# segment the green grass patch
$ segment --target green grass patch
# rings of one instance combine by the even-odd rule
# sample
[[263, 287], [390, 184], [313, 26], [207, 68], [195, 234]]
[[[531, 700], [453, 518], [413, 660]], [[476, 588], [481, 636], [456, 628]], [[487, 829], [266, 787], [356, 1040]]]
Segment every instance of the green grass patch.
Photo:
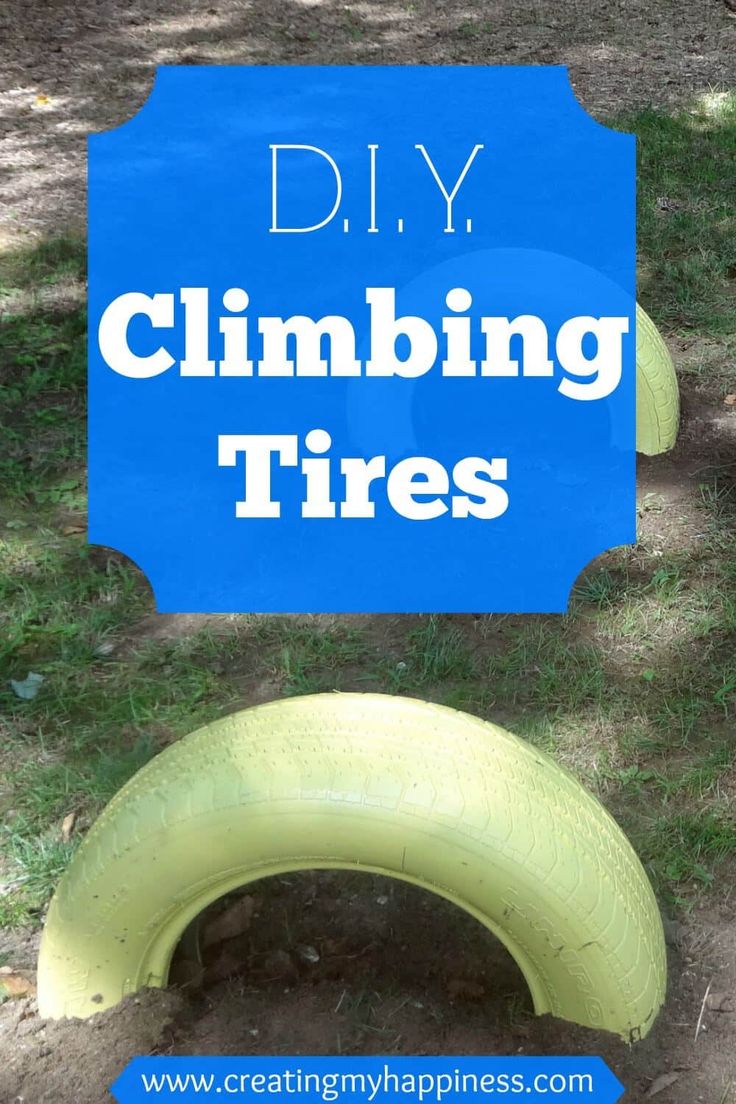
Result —
[[696, 886], [710, 886], [715, 878], [715, 869], [727, 859], [736, 855], [736, 822], [726, 809], [682, 812], [658, 817], [647, 834], [642, 837], [640, 848], [644, 860], [651, 865], [659, 881], [683, 890]]
[[664, 328], [695, 332], [702, 336], [734, 337], [734, 313], [733, 268], [736, 255], [736, 211], [733, 200], [733, 165], [736, 154], [736, 93], [703, 97], [689, 110], [670, 116], [654, 109], [625, 117], [616, 124], [638, 135], [638, 227], [640, 290], [643, 305]]
[[442, 617], [435, 615], [429, 615], [414, 622], [412, 627], [407, 631], [400, 654], [401, 658], [384, 665], [381, 675], [395, 693], [416, 693], [430, 685], [463, 682], [472, 679], [476, 672], [476, 663], [469, 643], [459, 628]]
[[249, 633], [264, 657], [271, 662], [274, 675], [281, 680], [282, 691], [286, 696], [322, 692], [341, 688], [341, 675], [358, 664], [370, 662], [371, 648], [360, 632], [351, 629], [338, 621], [332, 621], [327, 625], [300, 622], [290, 618], [269, 617], [254, 620]]
[[85, 503], [84, 482], [86, 386], [86, 314], [79, 302], [65, 309], [43, 298], [43, 290], [67, 281], [79, 286], [85, 274], [84, 245], [76, 239], [59, 238], [19, 253], [0, 255], [0, 432], [4, 446], [0, 454], [0, 491], [3, 508], [23, 519], [25, 513], [59, 505], [82, 509]]

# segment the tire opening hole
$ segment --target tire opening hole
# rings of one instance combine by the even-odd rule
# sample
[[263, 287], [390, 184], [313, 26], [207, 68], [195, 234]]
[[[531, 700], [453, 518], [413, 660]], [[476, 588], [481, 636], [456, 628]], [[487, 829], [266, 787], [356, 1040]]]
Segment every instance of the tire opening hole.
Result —
[[191, 1019], [197, 1045], [214, 1053], [413, 1053], [472, 1052], [474, 1047], [487, 1045], [489, 1029], [503, 1046], [518, 1050], [533, 1015], [531, 998], [521, 971], [501, 943], [470, 914], [432, 893], [392, 878], [346, 871], [312, 871], [269, 877], [222, 898], [205, 910], [183, 935], [172, 961], [169, 981], [201, 1007]]

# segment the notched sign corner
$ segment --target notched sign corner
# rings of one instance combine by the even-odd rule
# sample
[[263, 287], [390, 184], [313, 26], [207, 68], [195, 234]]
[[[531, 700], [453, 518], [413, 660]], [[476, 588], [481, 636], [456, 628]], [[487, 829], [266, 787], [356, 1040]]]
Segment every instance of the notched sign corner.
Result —
[[155, 107], [156, 111], [162, 106], [160, 102], [163, 94], [163, 86], [169, 73], [177, 67], [171, 66], [156, 66], [149, 88], [144, 99], [133, 113], [111, 127], [92, 133], [87, 136], [88, 151], [90, 155], [99, 147], [101, 143], [113, 140], [124, 132], [127, 137], [132, 128], [148, 122]]
[[636, 135], [631, 132], [619, 130], [600, 120], [591, 112], [580, 97], [573, 81], [571, 74], [570, 67], [566, 65], [551, 67], [560, 76], [560, 91], [568, 108], [572, 107], [579, 120], [583, 120], [591, 127], [600, 132], [598, 137], [616, 140], [626, 140], [633, 146], [636, 141]]
[[119, 547], [109, 542], [93, 539], [90, 531], [87, 536], [87, 548], [91, 554], [101, 554], [110, 553], [126, 561], [126, 566], [131, 566], [148, 588], [150, 592], [155, 612], [159, 613], [174, 612], [166, 609], [162, 609], [157, 596], [157, 589], [151, 574], [147, 569], [143, 567], [141, 562]]
[[633, 548], [636, 543], [636, 534], [628, 530], [621, 533], [618, 537], [612, 536], [610, 543], [606, 543], [606, 547], [600, 547], [593, 550], [581, 560], [582, 564], [571, 576], [571, 580], [566, 590], [567, 597], [562, 608], [555, 611], [564, 614], [569, 614], [573, 598], [590, 573], [591, 586], [595, 577], [593, 573], [595, 562], [609, 552], [622, 548]]

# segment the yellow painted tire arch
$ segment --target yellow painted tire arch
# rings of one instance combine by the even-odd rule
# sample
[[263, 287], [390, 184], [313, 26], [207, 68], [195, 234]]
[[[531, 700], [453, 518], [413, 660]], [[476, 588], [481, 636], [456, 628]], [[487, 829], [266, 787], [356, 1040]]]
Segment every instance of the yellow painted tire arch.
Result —
[[668, 350], [655, 325], [641, 307], [637, 303], [636, 314], [637, 411], [636, 430], [636, 451], [650, 456], [666, 452], [674, 446], [678, 432], [680, 410], [678, 385], [674, 366]]
[[635, 1039], [647, 1033], [664, 998], [666, 970], [662, 923], [648, 879], [624, 834], [597, 800], [570, 774], [537, 749], [496, 726], [451, 709], [406, 698], [369, 694], [327, 694], [293, 698], [255, 707], [213, 723], [166, 749], [133, 777], [95, 822], [63, 877], [48, 913], [39, 957], [39, 1010], [44, 1017], [90, 1016], [142, 987], [165, 985], [173, 949], [186, 926], [209, 902], [257, 878], [300, 869], [346, 868], [390, 875], [432, 890], [468, 911], [499, 937], [519, 964], [532, 993], [535, 1010]]

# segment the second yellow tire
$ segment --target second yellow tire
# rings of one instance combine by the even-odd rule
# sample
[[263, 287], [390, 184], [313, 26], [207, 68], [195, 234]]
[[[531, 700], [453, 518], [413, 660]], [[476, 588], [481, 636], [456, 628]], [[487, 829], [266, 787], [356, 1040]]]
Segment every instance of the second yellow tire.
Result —
[[636, 314], [636, 336], [637, 388], [636, 447], [638, 452], [651, 456], [666, 452], [674, 446], [678, 432], [680, 408], [678, 385], [674, 366], [667, 347], [652, 320], [637, 303]]

